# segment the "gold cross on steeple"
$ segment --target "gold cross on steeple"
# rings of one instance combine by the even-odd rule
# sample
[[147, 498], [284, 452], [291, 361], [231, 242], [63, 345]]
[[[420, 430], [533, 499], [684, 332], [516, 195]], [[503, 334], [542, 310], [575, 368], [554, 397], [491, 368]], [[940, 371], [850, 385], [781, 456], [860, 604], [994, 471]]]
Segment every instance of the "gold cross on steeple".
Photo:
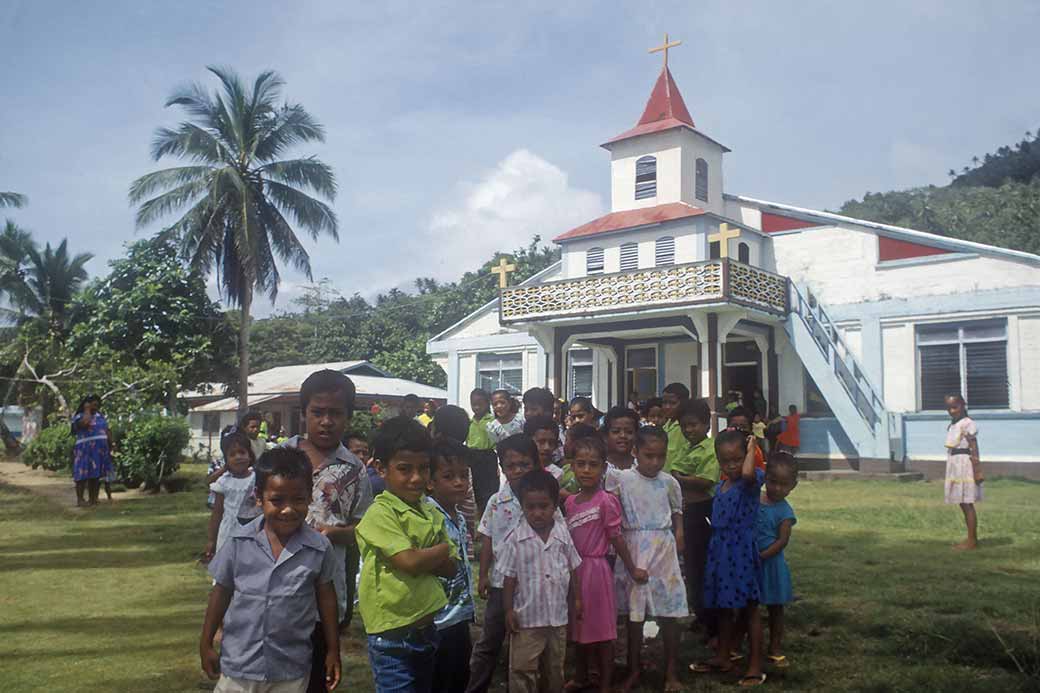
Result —
[[660, 46], [649, 49], [649, 53], [663, 52], [664, 56], [664, 68], [667, 69], [668, 65], [668, 49], [681, 45], [681, 40], [672, 42], [669, 42], [669, 38], [667, 33], [664, 34], [664, 43]]
[[729, 258], [728, 244], [729, 240], [740, 238], [741, 230], [737, 227], [732, 227], [726, 223], [721, 223], [717, 233], [708, 236], [709, 242], [717, 242], [720, 244], [719, 251], [719, 258]]
[[490, 272], [499, 275], [499, 288], [502, 289], [507, 287], [507, 274], [516, 270], [516, 265], [509, 263], [503, 256], [498, 265], [491, 268]]

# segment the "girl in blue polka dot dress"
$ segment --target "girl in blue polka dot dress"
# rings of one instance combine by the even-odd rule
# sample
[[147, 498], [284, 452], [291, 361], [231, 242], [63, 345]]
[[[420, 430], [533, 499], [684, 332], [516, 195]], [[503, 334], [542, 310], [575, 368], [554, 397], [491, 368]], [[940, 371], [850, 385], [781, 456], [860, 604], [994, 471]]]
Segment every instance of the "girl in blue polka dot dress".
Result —
[[719, 646], [714, 658], [690, 666], [695, 673], [729, 672], [734, 666], [731, 657], [737, 633], [747, 632], [750, 644], [746, 670], [740, 682], [741, 688], [763, 685], [766, 677], [762, 670], [762, 630], [758, 607], [761, 597], [758, 575], [760, 560], [755, 538], [755, 526], [760, 504], [760, 494], [765, 474], [754, 466], [757, 446], [754, 437], [738, 429], [725, 429], [715, 439], [716, 453], [723, 475], [715, 490], [711, 522], [713, 528], [705, 569], [703, 598], [705, 608], [717, 610], [719, 622]]

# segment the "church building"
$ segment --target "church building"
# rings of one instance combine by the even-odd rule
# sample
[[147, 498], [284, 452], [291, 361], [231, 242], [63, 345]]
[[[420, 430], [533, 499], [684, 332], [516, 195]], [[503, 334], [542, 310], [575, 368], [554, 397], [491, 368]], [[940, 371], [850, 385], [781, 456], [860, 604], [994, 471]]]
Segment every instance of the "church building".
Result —
[[523, 390], [544, 385], [562, 397], [589, 396], [599, 409], [658, 396], [667, 383], [683, 382], [696, 397], [707, 397], [723, 426], [727, 398], [738, 392], [749, 403], [759, 390], [771, 412], [785, 413], [792, 404], [802, 413], [800, 458], [805, 468], [884, 472], [919, 471], [932, 478], [944, 474], [945, 394], [962, 392], [980, 429], [980, 446], [988, 475], [1013, 474], [1040, 479], [1040, 256], [736, 194], [724, 188], [725, 145], [696, 127], [666, 61], [637, 124], [601, 145], [610, 154], [611, 212], [554, 236], [563, 259], [522, 284], [501, 288], [499, 297], [428, 341], [427, 350], [448, 375], [447, 400], [467, 408], [472, 388]]

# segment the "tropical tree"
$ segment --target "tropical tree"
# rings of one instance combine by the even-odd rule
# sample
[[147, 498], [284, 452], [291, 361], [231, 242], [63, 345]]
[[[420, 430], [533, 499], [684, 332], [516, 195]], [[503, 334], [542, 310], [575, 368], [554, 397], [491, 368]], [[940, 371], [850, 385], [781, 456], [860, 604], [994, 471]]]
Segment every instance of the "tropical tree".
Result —
[[[22, 296], [27, 289], [25, 282], [25, 266], [28, 261], [29, 250], [36, 248], [30, 232], [20, 228], [12, 220], [7, 220], [3, 229], [0, 233], [0, 298], [6, 297], [12, 303], [17, 302], [17, 297]], [[5, 313], [9, 309], [0, 309], [0, 313]], [[0, 314], [0, 323], [6, 317]]]
[[13, 192], [0, 192], [0, 208], [10, 207], [17, 208], [23, 207], [28, 202], [28, 198], [24, 195]]
[[88, 276], [85, 265], [94, 256], [89, 253], [81, 253], [70, 257], [67, 246], [67, 239], [63, 239], [56, 249], [48, 242], [42, 252], [32, 244], [26, 250], [27, 261], [22, 272], [22, 283], [10, 297], [12, 304], [23, 312], [25, 318], [39, 318], [46, 322], [51, 330], [60, 336], [65, 333], [67, 312], [74, 296], [83, 286]]
[[188, 209], [159, 235], [175, 239], [191, 268], [205, 275], [215, 270], [222, 293], [231, 306], [240, 306], [239, 349], [240, 410], [246, 410], [250, 356], [249, 344], [250, 314], [255, 293], [265, 293], [274, 301], [281, 281], [275, 257], [312, 277], [309, 257], [291, 222], [315, 240], [323, 233], [338, 240], [338, 222], [331, 208], [311, 193], [331, 201], [336, 195], [336, 181], [330, 167], [314, 157], [282, 159], [288, 150], [298, 144], [324, 140], [324, 129], [300, 104], [279, 103], [284, 82], [273, 70], [260, 73], [250, 89], [231, 69], [209, 67], [223, 87], [210, 94], [198, 83], [175, 91], [165, 106], [181, 106], [191, 118], [172, 129], [158, 128], [151, 152], [156, 161], [168, 156], [186, 160], [190, 164], [143, 175], [130, 186], [130, 203], [140, 204], [136, 219], [139, 228], [168, 215]]

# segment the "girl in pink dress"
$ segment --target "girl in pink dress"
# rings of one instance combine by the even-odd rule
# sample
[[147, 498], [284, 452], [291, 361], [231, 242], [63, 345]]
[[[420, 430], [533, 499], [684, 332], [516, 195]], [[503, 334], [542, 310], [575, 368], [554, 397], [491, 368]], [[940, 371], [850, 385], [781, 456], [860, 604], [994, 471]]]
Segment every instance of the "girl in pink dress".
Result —
[[577, 645], [576, 678], [566, 684], [565, 691], [577, 691], [594, 685], [589, 676], [589, 661], [597, 661], [599, 670], [598, 689], [603, 693], [610, 692], [613, 670], [613, 641], [617, 638], [613, 571], [607, 560], [608, 549], [611, 545], [635, 582], [645, 583], [648, 578], [647, 572], [635, 566], [621, 532], [621, 506], [617, 498], [603, 490], [602, 482], [607, 467], [605, 446], [598, 436], [575, 440], [571, 467], [580, 488], [579, 492], [568, 497], [565, 502], [568, 529], [582, 560], [577, 572], [580, 576], [582, 619], [571, 619], [570, 638]]

